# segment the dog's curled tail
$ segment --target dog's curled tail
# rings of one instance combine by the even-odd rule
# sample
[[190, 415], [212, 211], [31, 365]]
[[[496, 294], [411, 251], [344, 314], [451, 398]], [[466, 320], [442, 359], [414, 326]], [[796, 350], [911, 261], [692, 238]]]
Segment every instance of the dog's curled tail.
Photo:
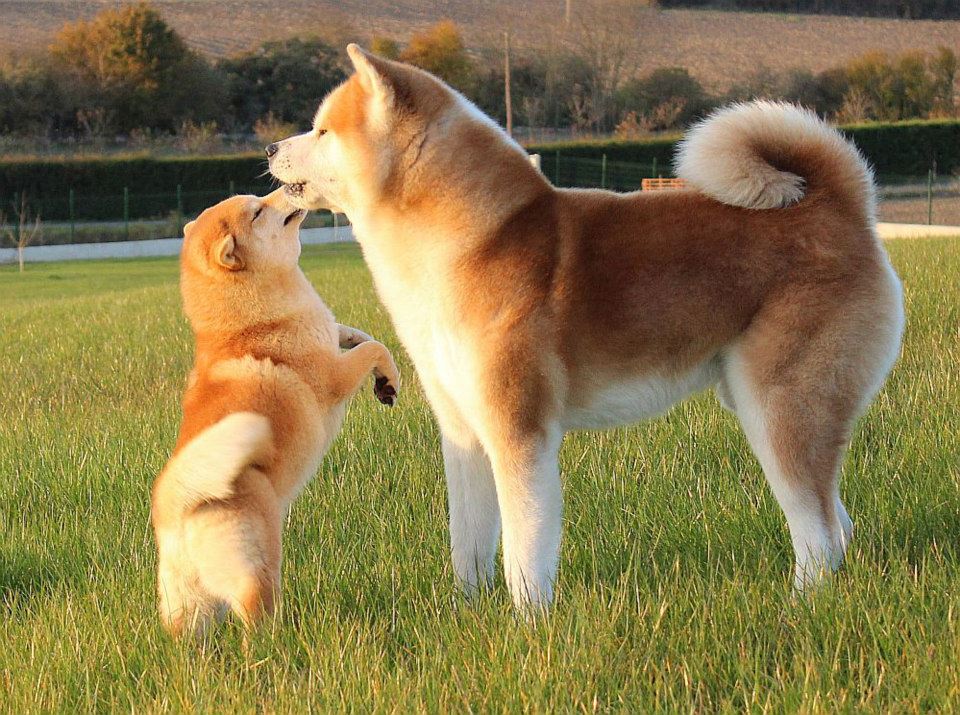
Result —
[[157, 484], [157, 490], [163, 492], [160, 497], [178, 513], [183, 514], [208, 501], [227, 499], [233, 494], [235, 479], [247, 468], [265, 459], [270, 451], [272, 434], [269, 418], [253, 412], [236, 412], [228, 415], [199, 434], [181, 449], [168, 464], [162, 477]]
[[806, 196], [822, 192], [869, 221], [875, 216], [875, 194], [872, 170], [857, 149], [836, 130], [825, 123], [814, 113], [791, 104], [771, 101], [756, 101], [733, 105], [719, 110], [691, 129], [680, 144], [675, 164], [676, 174], [697, 190], [725, 204], [753, 209], [768, 209], [785, 207], [800, 201]]

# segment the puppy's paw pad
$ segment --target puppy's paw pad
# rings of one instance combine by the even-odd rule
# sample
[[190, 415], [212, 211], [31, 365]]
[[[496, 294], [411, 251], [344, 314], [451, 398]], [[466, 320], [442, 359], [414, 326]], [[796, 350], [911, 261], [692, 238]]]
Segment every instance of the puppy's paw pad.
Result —
[[376, 377], [374, 388], [374, 393], [376, 397], [381, 403], [392, 407], [396, 402], [398, 394], [396, 389], [388, 377]]

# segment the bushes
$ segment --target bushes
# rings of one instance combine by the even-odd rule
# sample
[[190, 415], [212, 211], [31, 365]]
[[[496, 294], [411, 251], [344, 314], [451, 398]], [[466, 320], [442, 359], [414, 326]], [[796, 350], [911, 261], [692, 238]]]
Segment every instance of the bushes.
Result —
[[347, 77], [339, 64], [338, 51], [320, 38], [291, 38], [283, 40], [266, 42], [253, 51], [220, 61], [217, 68], [225, 77], [233, 121], [240, 127], [255, 127], [257, 122], [280, 122], [292, 125], [296, 129], [309, 127], [321, 99]]
[[540, 145], [531, 145], [526, 148], [532, 153], [539, 153], [546, 157], [558, 151], [565, 157], [598, 158], [605, 153], [610, 160], [638, 163], [650, 163], [655, 157], [661, 165], [672, 161], [675, 145], [680, 135], [671, 135], [633, 141], [616, 140], [560, 142]]

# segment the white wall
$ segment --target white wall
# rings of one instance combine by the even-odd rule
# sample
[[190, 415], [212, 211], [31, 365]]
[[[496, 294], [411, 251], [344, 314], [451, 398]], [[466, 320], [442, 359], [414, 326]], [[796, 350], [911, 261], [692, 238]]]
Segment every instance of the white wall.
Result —
[[[183, 238], [169, 238], [165, 239], [45, 246], [28, 246], [24, 251], [24, 262], [37, 262], [168, 256], [179, 255]], [[353, 241], [351, 226], [342, 226], [338, 228], [318, 228], [301, 230], [301, 242], [306, 245]], [[0, 252], [0, 263], [12, 263], [17, 261], [17, 249], [3, 248]]]

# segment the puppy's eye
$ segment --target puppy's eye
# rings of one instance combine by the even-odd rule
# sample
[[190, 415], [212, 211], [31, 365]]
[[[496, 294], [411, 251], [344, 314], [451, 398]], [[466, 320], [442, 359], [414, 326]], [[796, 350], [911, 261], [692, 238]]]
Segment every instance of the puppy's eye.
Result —
[[317, 129], [316, 132], [318, 138], [321, 137], [326, 134], [328, 130], [324, 129]]
[[254, 221], [258, 218], [264, 208], [261, 205], [256, 211], [253, 216], [252, 221]]

